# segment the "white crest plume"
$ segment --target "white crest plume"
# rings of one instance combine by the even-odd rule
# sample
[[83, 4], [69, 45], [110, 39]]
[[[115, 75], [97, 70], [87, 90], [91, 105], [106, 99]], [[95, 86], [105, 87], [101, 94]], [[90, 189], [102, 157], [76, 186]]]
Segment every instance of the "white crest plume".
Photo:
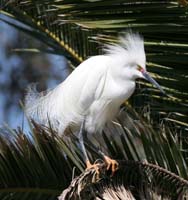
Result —
[[144, 42], [143, 37], [137, 33], [132, 33], [132, 31], [130, 31], [124, 35], [119, 37], [119, 40], [117, 44], [109, 44], [105, 45], [104, 51], [105, 51], [107, 55], [113, 56], [115, 57], [117, 56], [122, 58], [120, 59], [125, 59], [127, 62], [127, 59], [134, 61], [134, 62], [138, 60], [138, 62], [145, 63], [146, 57], [145, 59]]

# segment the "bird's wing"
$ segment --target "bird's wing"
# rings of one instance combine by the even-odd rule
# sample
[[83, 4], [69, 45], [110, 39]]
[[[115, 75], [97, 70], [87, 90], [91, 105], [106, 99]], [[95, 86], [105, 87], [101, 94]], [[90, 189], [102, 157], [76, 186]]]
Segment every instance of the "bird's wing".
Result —
[[[83, 110], [87, 111], [87, 110], [91, 105], [92, 103], [98, 99], [99, 99], [103, 92], [104, 87], [108, 68], [107, 61], [106, 57], [101, 56], [97, 56], [93, 57], [85, 63], [82, 63], [88, 66], [84, 69], [80, 68], [80, 72], [78, 68], [78, 72], [77, 76], [82, 73], [81, 77], [80, 78], [80, 84], [81, 82], [83, 83], [79, 85], [82, 87], [77, 89], [79, 89], [79, 98], [77, 99], [77, 103], [81, 106]], [[88, 67], [90, 63], [91, 65], [92, 66]]]

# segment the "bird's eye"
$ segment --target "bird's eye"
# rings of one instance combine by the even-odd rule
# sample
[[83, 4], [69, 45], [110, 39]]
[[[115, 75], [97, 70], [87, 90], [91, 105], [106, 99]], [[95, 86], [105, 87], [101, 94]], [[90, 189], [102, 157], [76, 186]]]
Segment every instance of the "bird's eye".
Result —
[[142, 71], [143, 69], [139, 64], [137, 67], [137, 70]]
[[142, 73], [146, 73], [146, 70], [142, 67], [139, 65], [137, 65], [137, 70], [141, 72]]

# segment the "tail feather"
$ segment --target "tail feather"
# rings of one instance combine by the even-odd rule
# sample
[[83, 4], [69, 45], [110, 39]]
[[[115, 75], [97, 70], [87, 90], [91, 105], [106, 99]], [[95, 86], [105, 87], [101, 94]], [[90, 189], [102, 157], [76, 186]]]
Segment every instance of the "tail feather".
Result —
[[50, 123], [54, 128], [57, 127], [57, 123], [58, 123], [57, 119], [53, 119], [53, 116], [51, 111], [54, 103], [55, 103], [53, 99], [54, 99], [52, 94], [54, 90], [42, 92], [38, 92], [36, 88], [36, 85], [31, 85], [28, 89], [25, 99], [25, 111], [28, 118], [31, 118], [36, 120], [40, 123], [45, 125], [50, 122]]
[[72, 93], [70, 94], [71, 91], [69, 87], [68, 88], [64, 87], [64, 84], [59, 84], [58, 86], [51, 90], [49, 90], [45, 92], [38, 92], [36, 89], [36, 85], [31, 85], [28, 89], [25, 99], [25, 112], [27, 117], [35, 120], [39, 123], [45, 125], [49, 128], [49, 125], [61, 135], [67, 127], [67, 126], [71, 125], [72, 126], [79, 125], [83, 119], [84, 117], [80, 111], [79, 113], [79, 109], [78, 104], [74, 103], [75, 99], [69, 97], [72, 97]]

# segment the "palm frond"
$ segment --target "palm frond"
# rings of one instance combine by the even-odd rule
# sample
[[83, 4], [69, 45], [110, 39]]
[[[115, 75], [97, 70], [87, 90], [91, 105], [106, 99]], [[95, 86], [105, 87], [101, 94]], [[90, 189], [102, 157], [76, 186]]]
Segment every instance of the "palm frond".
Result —
[[124, 161], [119, 161], [119, 168], [116, 172], [113, 177], [110, 177], [106, 170], [104, 165], [100, 167], [100, 176], [102, 177], [97, 177], [96, 171], [93, 169], [86, 171], [82, 174], [74, 179], [71, 183], [69, 187], [60, 195], [59, 200], [75, 200], [79, 199], [86, 200], [95, 199], [99, 200], [122, 199], [120, 200], [126, 199], [130, 200], [139, 199], [183, 199], [188, 191], [188, 181], [187, 181], [168, 171], [156, 165], [151, 164], [147, 163]]
[[[78, 141], [74, 137], [70, 138], [61, 138], [51, 129], [37, 124], [33, 122], [32, 131], [29, 135], [25, 135], [20, 129], [16, 130], [5, 129], [1, 129], [0, 142], [0, 186], [0, 195], [2, 198], [9, 198], [10, 193], [16, 199], [33, 199], [56, 199], [63, 189], [67, 188], [72, 179], [84, 171], [84, 163], [82, 153], [79, 147]], [[114, 177], [114, 180], [110, 181], [110, 174], [108, 171], [105, 177], [102, 177], [102, 185], [108, 187], [107, 183], [111, 184], [122, 183], [118, 177], [123, 174], [124, 183], [128, 185], [140, 184], [141, 180], [145, 180], [142, 186], [148, 189], [144, 194], [148, 191], [152, 193], [169, 194], [170, 196], [183, 194], [186, 190], [187, 185], [187, 181], [182, 179], [187, 179], [187, 154], [179, 148], [181, 141], [173, 136], [168, 128], [157, 132], [152, 129], [151, 125], [142, 120], [134, 110], [121, 113], [124, 115], [119, 117], [119, 121], [115, 122], [108, 127], [103, 134], [103, 140], [98, 135], [90, 140], [99, 146], [99, 148], [112, 157], [124, 161], [120, 162], [119, 175]], [[90, 144], [86, 142], [86, 146], [88, 150], [90, 158], [93, 162], [101, 156], [88, 145]], [[144, 176], [140, 180], [140, 173]], [[89, 180], [94, 180], [92, 175]], [[97, 185], [98, 181], [95, 186], [100, 190]], [[142, 189], [137, 188], [140, 192]]]

